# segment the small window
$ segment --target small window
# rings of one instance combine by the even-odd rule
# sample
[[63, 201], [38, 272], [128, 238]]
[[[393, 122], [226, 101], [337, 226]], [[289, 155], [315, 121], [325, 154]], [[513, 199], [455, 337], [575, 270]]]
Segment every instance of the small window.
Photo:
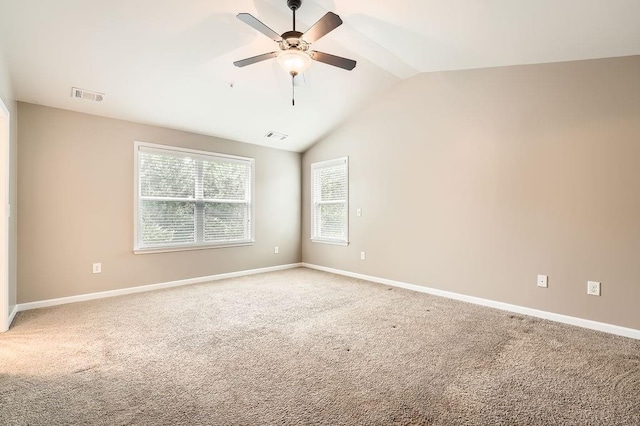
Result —
[[136, 167], [134, 252], [150, 252], [253, 244], [253, 159], [146, 143], [135, 142], [135, 161]]
[[323, 162], [313, 163], [311, 167], [312, 194], [312, 241], [317, 242], [344, 245], [348, 245], [348, 157]]

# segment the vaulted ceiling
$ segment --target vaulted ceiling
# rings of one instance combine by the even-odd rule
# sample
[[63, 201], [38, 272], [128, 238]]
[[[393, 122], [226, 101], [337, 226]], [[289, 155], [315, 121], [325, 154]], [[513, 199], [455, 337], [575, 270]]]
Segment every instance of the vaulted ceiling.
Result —
[[[278, 49], [273, 41], [235, 18], [239, 12], [249, 12], [280, 34], [291, 29], [291, 12], [281, 0], [0, 0], [0, 45], [12, 77], [17, 100], [109, 117], [146, 123], [301, 152], [397, 82], [425, 72], [565, 61], [640, 54], [639, 0], [377, 0], [305, 0], [297, 14], [299, 30], [304, 31], [330, 10], [340, 15], [345, 23], [313, 45], [315, 49], [358, 60], [357, 68], [350, 72], [315, 62], [296, 86], [296, 107], [291, 105], [291, 79], [274, 59], [242, 68], [233, 67], [233, 61]], [[105, 101], [98, 103], [71, 98], [73, 86], [106, 93]], [[291, 136], [284, 141], [272, 141], [263, 136], [271, 130]]]

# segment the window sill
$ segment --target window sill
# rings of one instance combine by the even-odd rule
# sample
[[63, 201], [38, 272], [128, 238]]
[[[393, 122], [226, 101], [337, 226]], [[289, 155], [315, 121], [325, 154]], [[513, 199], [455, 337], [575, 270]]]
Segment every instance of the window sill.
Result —
[[335, 241], [331, 240], [313, 239], [312, 237], [311, 241], [314, 243], [318, 243], [331, 245], [348, 246], [350, 242], [346, 241]]
[[254, 245], [255, 241], [249, 241], [251, 242], [233, 243], [223, 244], [207, 245], [191, 246], [169, 247], [148, 248], [138, 249], [133, 250], [134, 254], [150, 254], [183, 251], [203, 250], [223, 248], [237, 247], [248, 246]]

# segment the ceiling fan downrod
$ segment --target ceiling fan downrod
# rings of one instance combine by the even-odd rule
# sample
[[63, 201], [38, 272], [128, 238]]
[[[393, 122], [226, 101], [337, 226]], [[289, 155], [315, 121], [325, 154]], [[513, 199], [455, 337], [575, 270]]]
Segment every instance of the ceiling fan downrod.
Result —
[[301, 6], [302, 1], [300, 0], [287, 0], [287, 4], [290, 9], [292, 10], [293, 14], [293, 31], [296, 31], [296, 10], [300, 8]]

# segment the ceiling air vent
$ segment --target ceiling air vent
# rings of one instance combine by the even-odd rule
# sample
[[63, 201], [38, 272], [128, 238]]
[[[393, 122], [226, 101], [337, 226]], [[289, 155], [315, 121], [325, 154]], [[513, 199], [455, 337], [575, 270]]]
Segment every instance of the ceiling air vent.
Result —
[[284, 139], [288, 138], [288, 135], [283, 134], [271, 131], [265, 135], [265, 138], [270, 139], [281, 141], [286, 140]]
[[90, 91], [74, 87], [72, 90], [72, 97], [75, 98], [89, 100], [99, 102], [103, 100], [105, 95], [102, 93]]

